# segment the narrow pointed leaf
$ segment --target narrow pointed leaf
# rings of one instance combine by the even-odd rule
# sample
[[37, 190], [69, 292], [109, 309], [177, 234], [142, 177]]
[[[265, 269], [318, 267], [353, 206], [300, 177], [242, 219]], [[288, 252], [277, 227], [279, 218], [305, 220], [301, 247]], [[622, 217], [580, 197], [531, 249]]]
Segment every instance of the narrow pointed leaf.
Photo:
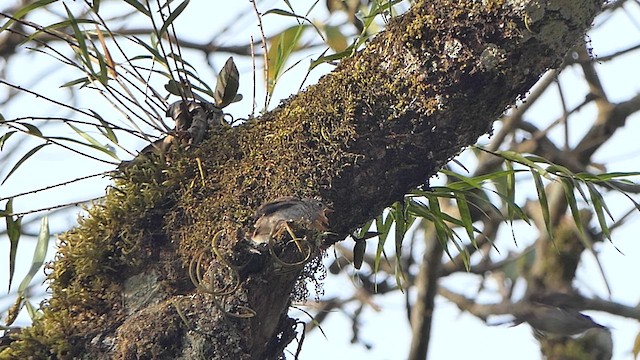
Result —
[[592, 206], [596, 215], [603, 235], [610, 241], [612, 241], [611, 236], [611, 232], [605, 218], [605, 210], [610, 217], [613, 221], [613, 218], [604, 201], [601, 194], [597, 190], [593, 184], [586, 183], [590, 194]]
[[18, 291], [22, 295], [31, 282], [33, 278], [41, 269], [45, 259], [50, 238], [49, 226], [48, 221], [48, 217], [44, 216], [41, 221], [41, 225], [36, 246], [32, 260], [32, 263], [29, 271], [19, 286]]
[[297, 48], [302, 35], [307, 27], [304, 25], [297, 25], [282, 31], [279, 36], [274, 37], [274, 38], [268, 49], [268, 72], [266, 82], [267, 80], [267, 91], [269, 95], [273, 94], [274, 89], [278, 79], [282, 74], [286, 63], [291, 53]]
[[149, 10], [140, 2], [136, 0], [124, 0], [125, 2], [135, 8], [136, 10], [145, 15], [148, 17], [151, 17], [151, 14]]
[[402, 263], [402, 245], [405, 234], [407, 230], [407, 223], [405, 213], [405, 209], [404, 202], [399, 201], [393, 204], [391, 213], [393, 216], [395, 224], [395, 238], [396, 268], [396, 279], [399, 286], [402, 282], [398, 280], [405, 278], [404, 277], [404, 272], [401, 265]]
[[174, 9], [169, 15], [167, 19], [162, 26], [157, 35], [159, 37], [157, 38], [162, 38], [166, 32], [169, 26], [171, 26], [175, 20], [184, 10], [189, 3], [190, 0], [185, 0]]
[[[0, 29], [0, 33], [4, 32], [8, 27], [12, 25], [14, 21], [13, 19], [20, 19], [26, 15], [33, 10], [37, 9], [37, 8], [45, 6], [58, 0], [40, 0], [38, 1], [29, 2], [29, 5], [23, 7], [17, 11], [12, 15], [14, 18], [3, 25]], [[21, 3], [26, 3], [25, 1]]]
[[27, 160], [33, 155], [45, 146], [49, 144], [48, 143], [44, 143], [35, 147], [30, 150], [24, 155], [19, 160], [12, 168], [7, 175], [0, 185], [4, 184], [15, 171]]
[[462, 223], [467, 235], [472, 243], [477, 249], [477, 243], [475, 240], [473, 222], [466, 197], [460, 193], [456, 193], [456, 202]]
[[576, 225], [581, 235], [584, 235], [585, 231], [581, 218], [580, 212], [578, 208], [577, 201], [574, 192], [574, 184], [570, 180], [566, 179], [562, 179], [562, 184], [564, 189], [565, 197], [569, 206]]
[[83, 143], [68, 138], [64, 138], [69, 141], [70, 141], [90, 147], [98, 150], [116, 159], [118, 159], [117, 155], [109, 148], [105, 146], [99, 142], [94, 138], [85, 132], [71, 124], [67, 122], [67, 125], [73, 129], [77, 133], [82, 137], [90, 143], [88, 144]]
[[[506, 196], [509, 203], [515, 204], [515, 194], [516, 190], [515, 185], [515, 173], [513, 167], [513, 163], [510, 161], [505, 161], [505, 167], [509, 172], [506, 176]], [[508, 219], [512, 222], [514, 218], [513, 216], [514, 214], [513, 208], [510, 206], [507, 207], [508, 215]]]
[[116, 135], [108, 122], [103, 119], [102, 116], [93, 110], [90, 110], [93, 114], [96, 119], [101, 123], [102, 127], [98, 126], [97, 126], [101, 133], [111, 141], [116, 144], [118, 143], [118, 140]]
[[9, 138], [18, 131], [13, 130], [11, 131], [9, 131], [1, 136], [0, 137], [0, 151], [3, 149], [4, 145]]
[[87, 71], [92, 75], [96, 74], [92, 66], [91, 56], [88, 49], [85, 39], [85, 34], [79, 29], [78, 23], [73, 14], [70, 10], [65, 3], [63, 3], [68, 17], [70, 21], [70, 25], [74, 33], [75, 40], [78, 42], [77, 46], [78, 46], [77, 50], [79, 54], [82, 59]]
[[69, 87], [73, 87], [77, 85], [81, 85], [80, 88], [81, 88], [90, 84], [92, 82], [85, 76], [83, 76], [83, 77], [69, 81], [59, 86], [62, 88]]
[[389, 231], [390, 227], [393, 222], [390, 213], [387, 213], [386, 216], [382, 214], [376, 217], [376, 229], [380, 234], [378, 244], [376, 249], [376, 253], [374, 265], [374, 272], [378, 272], [381, 259], [384, 251], [384, 247]]
[[531, 169], [531, 173], [535, 184], [539, 202], [544, 221], [547, 234], [550, 240], [553, 240], [552, 226], [550, 218], [550, 212], [547, 198], [542, 179], [539, 173], [533, 169]]
[[18, 217], [14, 219], [13, 212], [13, 198], [8, 200], [5, 210], [1, 212], [5, 218], [7, 231], [7, 235], [9, 239], [10, 243], [9, 260], [9, 278], [8, 291], [10, 291], [13, 278], [15, 270], [17, 249], [21, 232], [21, 222], [22, 218]]

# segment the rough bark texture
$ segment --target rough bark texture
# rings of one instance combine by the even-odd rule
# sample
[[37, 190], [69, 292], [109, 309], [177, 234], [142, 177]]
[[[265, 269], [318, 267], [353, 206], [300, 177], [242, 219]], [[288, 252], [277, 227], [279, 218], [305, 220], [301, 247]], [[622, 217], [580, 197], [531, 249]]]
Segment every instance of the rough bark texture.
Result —
[[[127, 170], [102, 205], [94, 207], [80, 225], [62, 238], [61, 250], [51, 272], [53, 297], [45, 308], [45, 316], [23, 332], [0, 358], [106, 358], [125, 359], [170, 358], [271, 359], [280, 357], [295, 334], [296, 321], [286, 317], [292, 291], [299, 297], [305, 296], [295, 284], [301, 273], [308, 278], [318, 269], [315, 248], [309, 265], [286, 265], [302, 258], [292, 247], [279, 251], [279, 262], [265, 247], [253, 252], [245, 239], [252, 229], [251, 215], [260, 204], [282, 195], [319, 196], [336, 211], [329, 218], [335, 236], [324, 239], [325, 246], [339, 240], [416, 186], [427, 183], [430, 176], [478, 137], [490, 131], [492, 122], [519, 96], [523, 95], [545, 70], [558, 65], [564, 54], [580, 40], [599, 8], [599, 1], [494, 2], [490, 1], [420, 1], [406, 14], [391, 21], [386, 30], [369, 42], [364, 50], [345, 60], [317, 84], [282, 103], [277, 109], [240, 127], [215, 129], [197, 151], [172, 154], [171, 165], [148, 162]], [[205, 272], [198, 292], [187, 275], [191, 263]], [[203, 172], [199, 171], [195, 158], [201, 159]], [[319, 234], [307, 233], [310, 240]]]

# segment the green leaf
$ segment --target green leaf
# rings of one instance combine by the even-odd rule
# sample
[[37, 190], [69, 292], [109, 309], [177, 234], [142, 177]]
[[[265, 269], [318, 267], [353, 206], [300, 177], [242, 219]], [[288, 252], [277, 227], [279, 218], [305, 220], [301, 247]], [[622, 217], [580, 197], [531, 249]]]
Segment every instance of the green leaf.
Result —
[[[82, 137], [90, 143], [86, 144], [69, 138], [61, 138], [63, 139], [87, 146], [99, 150], [108, 155], [116, 159], [118, 159], [117, 155], [109, 148], [105, 146], [99, 142], [94, 138], [88, 134], [70, 123], [65, 123], [70, 127], [77, 133]], [[51, 138], [54, 139], [54, 137]]]
[[4, 211], [0, 212], [5, 218], [7, 230], [7, 235], [9, 239], [10, 243], [9, 262], [9, 278], [8, 291], [10, 291], [13, 278], [15, 270], [17, 249], [21, 232], [21, 217], [16, 217], [14, 220], [13, 211], [13, 197], [7, 201], [6, 207]]
[[[49, 37], [54, 30], [60, 29], [62, 33], [66, 33], [69, 27], [72, 27], [73, 24], [98, 24], [96, 21], [88, 19], [75, 19], [71, 20], [65, 20], [55, 23], [51, 24], [47, 26], [37, 30], [32, 33], [21, 42], [26, 43], [30, 41], [38, 41], [42, 37]], [[72, 35], [65, 39], [64, 40], [68, 45], [75, 46]], [[62, 61], [71, 66], [78, 66], [75, 64], [67, 63], [66, 61]], [[52, 55], [48, 53], [43, 51], [42, 51], [43, 54]], [[40, 51], [37, 49], [31, 49], [35, 51]]]
[[354, 245], [353, 252], [353, 264], [354, 268], [359, 270], [361, 268], [366, 250], [366, 245], [367, 245], [365, 240], [356, 240]]
[[95, 72], [93, 69], [91, 58], [85, 39], [85, 34], [79, 29], [78, 22], [70, 10], [65, 3], [63, 3], [68, 17], [70, 26], [73, 30], [75, 39], [78, 43], [78, 47], [76, 50], [79, 54], [88, 72], [93, 75]]
[[640, 172], [613, 172], [609, 173], [599, 174], [581, 173], [575, 174], [576, 177], [584, 181], [589, 181], [602, 182], [621, 178], [626, 177], [640, 176]]
[[29, 285], [34, 277], [41, 269], [45, 259], [50, 238], [50, 234], [48, 222], [48, 217], [44, 216], [41, 221], [41, 225], [39, 234], [30, 269], [29, 271], [19, 286], [18, 292], [21, 296]]
[[578, 208], [577, 201], [574, 192], [574, 185], [572, 181], [564, 178], [560, 180], [564, 189], [565, 197], [569, 206], [576, 225], [580, 233], [580, 235], [584, 235], [585, 232], [583, 223], [582, 222], [580, 212]]
[[280, 9], [271, 9], [263, 13], [263, 17], [264, 16], [271, 14], [275, 14], [288, 17], [292, 17], [304, 20], [306, 20], [306, 17], [284, 10]]
[[396, 266], [396, 281], [402, 290], [401, 285], [405, 279], [404, 272], [402, 268], [402, 244], [408, 227], [407, 222], [406, 211], [404, 202], [398, 201], [392, 205], [390, 214], [393, 216], [395, 227], [395, 244]]
[[166, 32], [169, 26], [171, 26], [174, 21], [184, 10], [189, 3], [190, 0], [186, 0], [181, 3], [181, 4], [177, 6], [175, 10], [171, 11], [170, 15], [169, 16], [160, 29], [157, 34], [158, 38], [162, 38]]
[[34, 1], [29, 3], [29, 5], [25, 6], [19, 10], [14, 13], [11, 20], [6, 23], [0, 29], [0, 33], [4, 32], [6, 29], [14, 23], [15, 19], [21, 19], [30, 12], [36, 9], [47, 5], [58, 0], [40, 0], [38, 1]]
[[267, 91], [269, 95], [273, 94], [274, 89], [277, 82], [283, 71], [285, 65], [290, 55], [298, 46], [301, 37], [306, 27], [305, 25], [297, 25], [284, 30], [277, 36], [273, 38], [268, 50], [268, 63], [267, 86]]
[[542, 180], [540, 174], [531, 168], [531, 172], [536, 188], [540, 206], [548, 236], [550, 240], [553, 240], [552, 226], [550, 218], [550, 212], [549, 208], [548, 201]]
[[610, 241], [612, 241], [611, 236], [611, 232], [607, 223], [604, 215], [605, 211], [612, 221], [614, 220], [612, 215], [607, 206], [602, 196], [595, 187], [593, 184], [586, 183], [589, 191], [593, 208], [597, 216], [598, 221], [603, 235]]
[[144, 6], [142, 3], [136, 0], [124, 0], [126, 3], [133, 7], [139, 12], [147, 16], [147, 17], [151, 17], [151, 15], [150, 11], [146, 8]]
[[475, 240], [473, 222], [466, 197], [460, 193], [455, 193], [456, 202], [463, 226], [466, 231], [467, 235], [472, 243], [477, 249], [477, 243]]
[[0, 152], [3, 148], [5, 143], [13, 134], [17, 132], [18, 131], [13, 130], [11, 131], [9, 131], [1, 136], [0, 137]]
[[95, 54], [95, 58], [97, 59], [100, 70], [99, 73], [94, 74], [100, 83], [106, 87], [108, 83], [109, 77], [109, 71], [107, 66], [107, 62], [104, 55], [101, 53], [93, 46]]
[[463, 258], [463, 262], [466, 269], [469, 269], [470, 265], [468, 261], [468, 253], [466, 256], [464, 251], [455, 240], [454, 233], [444, 220], [447, 216], [442, 212], [437, 198], [433, 197], [428, 197], [429, 205], [428, 210], [430, 214], [427, 218], [433, 223], [438, 240], [449, 258], [454, 259], [448, 248], [449, 239], [459, 251]]
[[[515, 183], [516, 185], [515, 174], [512, 161], [505, 161], [505, 167], [509, 172], [506, 176], [506, 192], [507, 202], [512, 203], [510, 204], [515, 204], [515, 194], [516, 190]], [[507, 206], [508, 214], [508, 218], [512, 224], [514, 217], [514, 212], [512, 206]]]
[[34, 125], [27, 123], [18, 123], [23, 126], [28, 130], [26, 132], [31, 135], [42, 138], [44, 138], [44, 137], [41, 131]]
[[91, 81], [85, 76], [82, 77], [74, 80], [72, 80], [67, 82], [59, 86], [62, 88], [69, 87], [73, 87], [80, 84], [81, 86], [80, 85], [81, 88], [90, 84], [91, 84]]
[[[164, 57], [158, 50], [151, 46], [147, 44], [143, 41], [137, 37], [134, 36], [133, 38], [135, 42], [143, 47], [150, 53], [151, 53], [155, 61], [161, 64], [165, 67], [167, 66], [167, 63], [165, 58]], [[144, 56], [140, 56], [140, 58], [145, 58]]]
[[389, 211], [386, 215], [382, 214], [376, 217], [376, 229], [380, 234], [378, 238], [378, 244], [377, 244], [375, 260], [374, 265], [374, 273], [377, 273], [379, 270], [379, 266], [382, 256], [384, 252], [384, 247], [390, 228], [393, 223], [392, 216]]
[[50, 143], [45, 143], [35, 147], [30, 150], [14, 165], [0, 185], [4, 184], [15, 171], [29, 158], [45, 146], [49, 144]]
[[345, 51], [348, 47], [347, 37], [340, 31], [341, 27], [337, 26], [325, 25], [324, 29], [326, 36], [326, 42], [332, 50], [338, 53]]
[[110, 124], [102, 118], [103, 117], [93, 110], [90, 109], [94, 116], [100, 123], [102, 126], [96, 126], [101, 133], [111, 141], [116, 144], [118, 144], [118, 140], [116, 135], [112, 129]]
[[349, 45], [344, 51], [338, 53], [327, 55], [322, 55], [317, 58], [318, 59], [312, 60], [309, 69], [310, 71], [319, 65], [332, 62], [343, 59], [353, 54], [355, 49], [353, 45]]
[[214, 96], [216, 103], [216, 107], [223, 108], [230, 104], [234, 99], [237, 93], [239, 86], [239, 73], [232, 57], [229, 57], [218, 75]]

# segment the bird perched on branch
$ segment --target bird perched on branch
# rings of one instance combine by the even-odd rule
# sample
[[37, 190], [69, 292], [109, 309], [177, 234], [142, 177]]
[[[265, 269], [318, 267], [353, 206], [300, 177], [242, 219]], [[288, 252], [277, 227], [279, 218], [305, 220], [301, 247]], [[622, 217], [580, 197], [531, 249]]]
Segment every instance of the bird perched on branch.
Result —
[[537, 333], [559, 336], [571, 336], [581, 334], [592, 328], [599, 328], [604, 329], [606, 327], [593, 321], [591, 317], [585, 315], [579, 311], [581, 299], [567, 294], [557, 293], [553, 293], [542, 296], [534, 297], [528, 302], [522, 303], [520, 307], [513, 314], [516, 318], [516, 322], [514, 326], [526, 321]]
[[310, 198], [282, 197], [264, 204], [258, 208], [254, 217], [255, 221], [254, 225], [255, 229], [252, 236], [252, 240], [257, 243], [264, 243], [268, 242], [272, 239], [277, 240], [282, 235], [283, 231], [287, 231], [293, 240], [297, 242], [297, 237], [291, 228], [289, 224], [292, 223], [311, 229], [319, 231], [327, 231], [329, 221], [326, 214], [333, 211], [320, 201]]

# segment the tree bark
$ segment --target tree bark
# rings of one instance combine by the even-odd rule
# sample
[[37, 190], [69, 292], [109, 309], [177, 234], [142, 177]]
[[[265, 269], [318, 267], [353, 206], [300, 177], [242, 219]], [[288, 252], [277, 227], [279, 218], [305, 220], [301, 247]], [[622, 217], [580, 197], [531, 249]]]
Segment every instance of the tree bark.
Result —
[[[78, 227], [62, 237], [60, 250], [50, 272], [52, 298], [44, 308], [44, 316], [22, 332], [0, 358], [48, 357], [105, 359], [164, 358], [272, 359], [283, 357], [283, 349], [295, 336], [296, 321], [286, 316], [291, 299], [307, 295], [295, 282], [321, 272], [316, 248], [307, 260], [292, 247], [276, 246], [276, 259], [267, 248], [253, 249], [246, 239], [252, 230], [252, 214], [260, 204], [281, 196], [318, 196], [335, 210], [329, 220], [334, 235], [324, 238], [321, 248], [333, 244], [417, 186], [428, 184], [428, 179], [461, 150], [491, 130], [491, 124], [518, 96], [523, 96], [545, 70], [558, 66], [565, 53], [580, 40], [601, 5], [596, 1], [530, 3], [514, 9], [515, 2], [444, 1], [419, 1], [405, 14], [391, 20], [386, 30], [373, 38], [363, 50], [342, 61], [333, 72], [264, 116], [237, 127], [218, 127], [196, 151], [175, 151], [169, 163], [146, 161], [116, 176], [116, 189], [110, 190], [105, 203], [96, 205]], [[202, 288], [197, 290], [188, 275], [189, 264], [203, 269], [204, 279], [194, 281]], [[319, 234], [304, 231], [309, 240]], [[301, 258], [307, 265], [290, 265]]]

